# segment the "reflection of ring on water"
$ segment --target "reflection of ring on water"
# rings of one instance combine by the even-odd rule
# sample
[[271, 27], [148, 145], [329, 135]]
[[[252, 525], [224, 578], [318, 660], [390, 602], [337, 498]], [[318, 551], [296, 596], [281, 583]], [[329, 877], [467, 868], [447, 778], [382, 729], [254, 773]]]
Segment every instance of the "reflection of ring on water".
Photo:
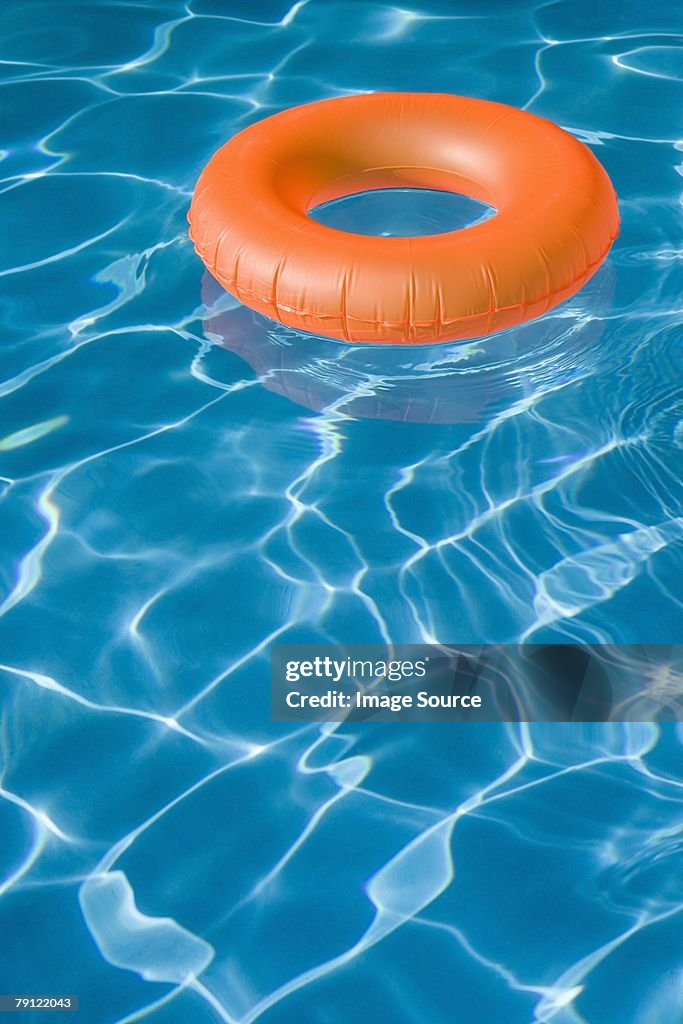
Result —
[[207, 309], [203, 326], [209, 339], [240, 356], [257, 372], [263, 387], [315, 412], [327, 410], [357, 418], [427, 423], [470, 423], [589, 374], [600, 361], [599, 344], [613, 292], [613, 270], [608, 264], [578, 294], [545, 317], [481, 340], [419, 347], [350, 346], [283, 327], [237, 304], [207, 272], [202, 278], [202, 299]]

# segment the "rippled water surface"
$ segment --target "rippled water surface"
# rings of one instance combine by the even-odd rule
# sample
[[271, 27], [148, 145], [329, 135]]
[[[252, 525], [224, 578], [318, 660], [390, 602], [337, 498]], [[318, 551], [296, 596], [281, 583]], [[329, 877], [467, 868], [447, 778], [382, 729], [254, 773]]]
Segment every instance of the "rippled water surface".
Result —
[[[275, 726], [269, 721], [268, 656], [271, 641], [670, 642], [681, 641], [683, 423], [680, 238], [683, 17], [679, 3], [565, 0], [548, 4], [431, 0], [397, 7], [367, 2], [37, 3], [3, 4], [0, 42], [2, 404], [0, 432], [1, 602], [0, 991], [79, 994], [82, 1022], [349, 1024], [493, 1024], [674, 1024], [683, 1014], [683, 781], [681, 735], [673, 725], [434, 726]], [[403, 350], [347, 347], [267, 323], [221, 292], [200, 264], [186, 235], [186, 214], [195, 179], [212, 152], [241, 127], [287, 106], [331, 96], [391, 89], [456, 92], [510, 103], [553, 119], [587, 143], [607, 168], [620, 198], [622, 231], [605, 266], [579, 295], [539, 321], [482, 341]], [[379, 231], [438, 230], [444, 216], [474, 220], [482, 210], [442, 208], [436, 198], [409, 212], [361, 206], [345, 215]]]

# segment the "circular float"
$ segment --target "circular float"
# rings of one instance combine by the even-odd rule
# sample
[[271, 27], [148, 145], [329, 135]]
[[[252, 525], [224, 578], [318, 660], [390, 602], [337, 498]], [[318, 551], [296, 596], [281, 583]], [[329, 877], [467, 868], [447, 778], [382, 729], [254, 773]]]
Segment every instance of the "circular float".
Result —
[[[322, 101], [293, 108], [253, 124], [224, 145], [212, 158], [198, 180], [188, 217], [197, 254], [223, 287], [249, 307], [289, 327], [351, 343], [426, 344], [484, 336], [535, 319], [576, 293], [602, 264], [619, 229], [617, 199], [605, 170], [587, 147], [553, 123], [507, 105], [445, 94], [376, 93]], [[463, 229], [431, 236], [375, 237], [339, 231], [312, 220], [308, 211], [325, 202], [371, 189], [427, 188], [464, 194], [496, 208], [495, 217]]]

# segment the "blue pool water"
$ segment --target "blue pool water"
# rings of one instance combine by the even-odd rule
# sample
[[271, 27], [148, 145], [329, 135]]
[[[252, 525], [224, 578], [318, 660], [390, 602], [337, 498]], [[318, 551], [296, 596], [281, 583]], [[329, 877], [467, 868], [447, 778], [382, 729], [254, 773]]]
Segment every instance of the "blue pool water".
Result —
[[[681, 640], [683, 422], [680, 239], [683, 16], [678, 1], [570, 0], [534, 5], [476, 0], [406, 0], [406, 5], [313, 0], [45, 3], [3, 4], [0, 43], [2, 181], [0, 507], [1, 524], [0, 993], [79, 994], [82, 1022], [325, 1024], [493, 1024], [673, 1024], [683, 1013], [683, 735], [676, 725], [355, 725], [289, 727], [269, 721], [268, 646], [273, 641], [593, 641], [667, 643]], [[355, 92], [395, 89], [456, 92], [510, 103], [555, 120], [588, 144], [605, 165], [620, 197], [622, 232], [604, 268], [579, 295], [540, 321], [480, 342], [401, 350], [351, 349], [267, 323], [225, 295], [205, 273], [186, 235], [186, 214], [195, 179], [214, 149], [248, 123], [293, 104]], [[377, 230], [436, 229], [450, 216], [473, 220], [482, 210], [401, 205], [320, 212]]]

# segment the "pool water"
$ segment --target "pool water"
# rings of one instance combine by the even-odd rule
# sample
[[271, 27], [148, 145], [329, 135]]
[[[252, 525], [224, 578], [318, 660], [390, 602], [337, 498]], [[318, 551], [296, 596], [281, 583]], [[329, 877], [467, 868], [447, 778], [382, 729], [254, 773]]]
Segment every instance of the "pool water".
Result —
[[[34, 3], [5, 3], [0, 45], [2, 179], [0, 482], [0, 695], [0, 993], [79, 995], [82, 1022], [329, 1024], [446, 1024], [671, 1024], [682, 1015], [683, 735], [677, 725], [275, 725], [269, 719], [268, 652], [271, 642], [562, 642], [675, 643], [681, 639], [683, 422], [680, 231], [683, 16], [678, 1], [568, 0], [535, 5], [489, 0], [407, 0], [407, 5], [309, 0]], [[506, 102], [554, 120], [590, 146], [609, 172], [620, 199], [622, 231], [604, 267], [579, 294], [541, 320], [481, 341], [414, 349], [353, 348], [290, 331], [242, 308], [206, 274], [186, 235], [186, 214], [196, 177], [215, 149], [247, 124], [293, 104], [372, 90], [442, 90]], [[475, 204], [426, 194], [413, 207], [391, 194], [316, 212], [340, 229], [431, 233], [487, 214]]]
[[426, 236], [459, 230], [484, 221], [495, 215], [497, 210], [485, 203], [463, 195], [429, 189], [395, 188], [353, 194], [328, 202], [308, 211], [311, 218], [338, 230], [373, 236], [399, 237]]

